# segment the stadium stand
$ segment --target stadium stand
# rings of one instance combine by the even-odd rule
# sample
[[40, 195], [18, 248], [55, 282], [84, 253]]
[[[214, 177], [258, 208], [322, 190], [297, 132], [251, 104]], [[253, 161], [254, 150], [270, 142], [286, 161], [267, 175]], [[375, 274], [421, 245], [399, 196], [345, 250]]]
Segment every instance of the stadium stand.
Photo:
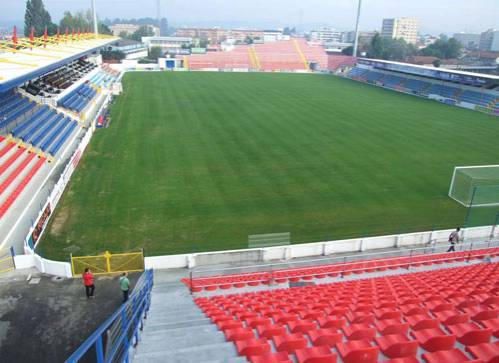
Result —
[[62, 92], [63, 90], [68, 88], [96, 68], [97, 66], [83, 59], [79, 59], [52, 72], [37, 79], [30, 81], [22, 87], [27, 92], [34, 96], [52, 97]]
[[[293, 39], [262, 44], [244, 45], [237, 45], [231, 51], [208, 52], [205, 54], [194, 54], [185, 57], [189, 70], [226, 69], [250, 69], [262, 71], [287, 71], [291, 72], [296, 71], [304, 71], [309, 70], [309, 64], [316, 64], [320, 70], [328, 70], [328, 56], [324, 49], [320, 46], [311, 45], [304, 39]], [[342, 63], [346, 60], [342, 58]]]
[[[432, 270], [421, 272], [345, 281], [333, 283], [254, 292], [239, 294], [196, 298], [195, 302], [224, 336], [227, 342], [233, 342], [238, 354], [252, 362], [332, 362], [341, 361], [346, 363], [379, 362], [466, 362], [470, 361], [495, 362], [499, 359], [499, 346], [495, 340], [499, 325], [498, 293], [499, 263], [475, 263], [470, 265]], [[483, 253], [493, 252], [486, 249]]]
[[81, 85], [58, 101], [58, 105], [60, 106], [78, 113], [82, 112], [85, 109], [92, 99], [98, 92], [90, 86], [90, 85], [86, 83]]
[[254, 48], [260, 63], [262, 71], [285, 71], [308, 70], [308, 68], [301, 58], [294, 41], [281, 41], [279, 42], [275, 42], [263, 44], [255, 44]]
[[394, 269], [414, 267], [425, 265], [438, 265], [440, 264], [473, 259], [481, 259], [488, 255], [495, 256], [499, 256], [499, 248], [492, 248], [473, 251], [464, 251], [451, 254], [444, 253], [438, 254], [428, 254], [414, 255], [410, 257], [395, 257], [355, 262], [328, 264], [313, 267], [293, 268], [269, 272], [248, 273], [236, 275], [203, 277], [191, 279], [185, 279], [181, 280], [194, 292], [207, 291], [213, 291], [219, 289], [226, 290], [232, 288], [239, 288], [251, 286], [267, 285], [272, 282], [279, 283], [307, 281], [328, 277], [347, 276], [353, 274], [359, 274], [368, 272], [383, 271]]
[[35, 153], [29, 153], [26, 148], [21, 146], [17, 147], [15, 143], [2, 137], [0, 140], [0, 219], [4, 216], [12, 205], [46, 161], [46, 158], [38, 158]]
[[212, 69], [236, 69], [238, 68], [243, 69], [256, 68], [256, 64], [252, 63], [250, 53], [250, 46], [237, 46], [233, 51], [225, 52], [209, 52], [205, 54], [194, 54], [188, 57], [189, 61], [189, 69], [193, 70]]
[[36, 104], [16, 93], [12, 92], [6, 95], [0, 95], [0, 130], [8, 128], [12, 124], [18, 122], [18, 120], [22, 119], [31, 113], [35, 108]]
[[318, 64], [320, 70], [327, 70], [329, 66], [328, 60], [328, 56], [324, 49], [321, 45], [315, 45], [311, 44], [302, 38], [296, 39], [296, 40], [308, 63], [314, 63]]
[[490, 113], [499, 115], [499, 96], [489, 91], [483, 90], [473, 90], [454, 84], [445, 84], [441, 81], [437, 82], [426, 79], [426, 80], [415, 78], [404, 77], [403, 75], [394, 73], [386, 73], [358, 67], [354, 67], [347, 73], [348, 77], [355, 80], [369, 83], [399, 91], [427, 97], [430, 95], [437, 95], [445, 98], [447, 103], [452, 103], [463, 102], [480, 106]]
[[[54, 110], [45, 105], [41, 106], [35, 106], [33, 102], [29, 103], [34, 106], [30, 110], [35, 110], [28, 115], [9, 121], [8, 124], [15, 124], [10, 133], [13, 137], [41, 150], [47, 152], [64, 130], [73, 124], [77, 126], [77, 122], [70, 119], [70, 118], [58, 113]], [[74, 126], [70, 128], [74, 131]]]

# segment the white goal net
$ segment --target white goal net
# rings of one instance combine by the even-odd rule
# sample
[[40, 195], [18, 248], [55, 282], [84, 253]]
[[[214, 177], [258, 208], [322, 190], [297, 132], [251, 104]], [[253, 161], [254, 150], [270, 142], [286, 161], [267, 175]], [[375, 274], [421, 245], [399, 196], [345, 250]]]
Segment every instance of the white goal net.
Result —
[[449, 191], [450, 197], [466, 207], [478, 207], [499, 206], [499, 165], [488, 165], [484, 166], [473, 166], [455, 167]]

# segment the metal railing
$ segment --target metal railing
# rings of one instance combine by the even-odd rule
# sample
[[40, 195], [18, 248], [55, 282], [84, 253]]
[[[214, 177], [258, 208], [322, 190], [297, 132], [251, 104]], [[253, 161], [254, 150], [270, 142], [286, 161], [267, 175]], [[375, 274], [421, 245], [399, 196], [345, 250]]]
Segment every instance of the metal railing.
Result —
[[[321, 275], [316, 270], [322, 266], [338, 266], [338, 275], [342, 277], [344, 273], [353, 273], [365, 271], [366, 267], [355, 268], [350, 264], [364, 262], [379, 262], [383, 263], [383, 268], [392, 268], [407, 267], [416, 262], [415, 260], [424, 256], [430, 257], [428, 261], [437, 262], [444, 262], [454, 258], [452, 253], [445, 253], [449, 247], [448, 243], [440, 245], [430, 244], [424, 247], [408, 249], [398, 249], [389, 251], [368, 253], [360, 253], [349, 255], [283, 262], [253, 265], [240, 267], [235, 267], [208, 269], [195, 269], [191, 271], [189, 275], [191, 291], [196, 287], [220, 286], [220, 282], [214, 283], [202, 283], [203, 280], [208, 281], [214, 278], [222, 278], [230, 276], [241, 276], [255, 274], [262, 274], [261, 279], [255, 278], [250, 280], [254, 282], [268, 282], [275, 279], [274, 273], [281, 271], [292, 271], [295, 269], [301, 272], [293, 277], [304, 277]], [[456, 252], [467, 252], [463, 258], [469, 259], [472, 251], [477, 251], [486, 249], [499, 247], [499, 240], [488, 240], [484, 241], [465, 242], [456, 244]], [[397, 260], [404, 257], [409, 259], [401, 263]], [[324, 272], [324, 276], [330, 272]], [[433, 259], [429, 256], [434, 255]], [[340, 268], [344, 265], [344, 269]], [[310, 269], [310, 273], [306, 272]]]
[[143, 319], [147, 318], [147, 313], [150, 306], [150, 297], [153, 284], [153, 270], [146, 270], [142, 274], [133, 290], [129, 300], [124, 304], [97, 329], [66, 361], [66, 363], [75, 363], [81, 360], [96, 362], [98, 363], [125, 362], [129, 362], [129, 349], [137, 345], [139, 332], [143, 327]]

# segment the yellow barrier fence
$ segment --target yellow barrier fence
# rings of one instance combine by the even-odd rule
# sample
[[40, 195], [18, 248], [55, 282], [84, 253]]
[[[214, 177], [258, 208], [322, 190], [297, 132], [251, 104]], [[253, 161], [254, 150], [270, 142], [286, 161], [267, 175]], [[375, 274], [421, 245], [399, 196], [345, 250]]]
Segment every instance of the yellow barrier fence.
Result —
[[15, 269], [14, 259], [10, 250], [0, 250], [0, 273], [2, 273], [10, 271]]
[[143, 251], [137, 252], [113, 254], [107, 251], [104, 254], [96, 256], [71, 256], [71, 263], [73, 276], [80, 275], [88, 268], [96, 275], [126, 272], [143, 271], [144, 269], [144, 258]]

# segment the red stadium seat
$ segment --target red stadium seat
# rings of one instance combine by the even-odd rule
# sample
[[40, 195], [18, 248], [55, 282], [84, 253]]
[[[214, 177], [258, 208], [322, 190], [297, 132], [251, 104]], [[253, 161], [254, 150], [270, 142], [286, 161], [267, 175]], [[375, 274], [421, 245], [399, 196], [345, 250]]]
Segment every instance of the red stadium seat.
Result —
[[453, 363], [472, 362], [479, 363], [482, 361], [473, 361], [468, 357], [459, 349], [453, 349], [449, 350], [445, 350], [431, 353], [425, 353], [421, 356], [426, 363], [447, 363], [445, 362]]
[[316, 330], [312, 330], [307, 333], [311, 341], [314, 346], [325, 346], [334, 347], [338, 343], [342, 341], [343, 335], [334, 329], [320, 329]]
[[224, 332], [226, 337], [227, 341], [247, 340], [255, 338], [253, 331], [251, 329], [243, 328], [238, 328], [234, 329], [229, 329]]
[[307, 348], [307, 341], [302, 334], [289, 334], [287, 335], [281, 335], [272, 337], [272, 339], [276, 348], [278, 352], [284, 351], [290, 353], [290, 354], [299, 349]]
[[366, 324], [354, 324], [343, 327], [342, 329], [344, 333], [348, 340], [370, 340], [374, 338], [376, 334], [376, 330], [368, 325]]
[[404, 335], [397, 335], [388, 335], [380, 337], [376, 337], [375, 340], [381, 351], [384, 355], [390, 358], [395, 358], [408, 357], [415, 356], [417, 352], [418, 347], [418, 343], [415, 341], [411, 341]]
[[287, 333], [287, 331], [284, 327], [277, 324], [271, 324], [267, 325], [263, 325], [257, 326], [257, 330], [259, 337], [270, 339], [274, 336], [283, 335]]
[[271, 353], [271, 348], [266, 339], [250, 339], [248, 340], [239, 340], [235, 342], [238, 353], [240, 355], [248, 357], [261, 355]]
[[473, 357], [482, 361], [486, 363], [499, 363], [499, 346], [496, 341], [496, 343], [484, 343], [472, 346], [466, 347], [466, 351], [468, 351]]
[[380, 348], [372, 346], [368, 341], [358, 340], [356, 341], [349, 341], [345, 343], [338, 343], [337, 348], [338, 352], [344, 363], [376, 363], [378, 359], [379, 349]]
[[381, 335], [398, 334], [406, 335], [409, 329], [409, 324], [400, 322], [400, 320], [390, 319], [385, 320], [378, 320], [375, 324], [376, 328]]
[[416, 331], [411, 332], [411, 334], [419, 343], [421, 347], [430, 352], [433, 352], [441, 350], [449, 350], [453, 348], [456, 338], [454, 335], [446, 335], [439, 327], [434, 329], [427, 329]]
[[314, 347], [296, 350], [295, 354], [297, 358], [298, 363], [336, 363], [337, 359], [335, 354], [331, 352], [330, 348], [323, 346], [319, 347]]
[[493, 332], [492, 329], [482, 328], [475, 323], [464, 323], [460, 324], [449, 325], [447, 328], [450, 332], [456, 336], [458, 341], [462, 344], [466, 346], [470, 345], [474, 345], [482, 343], [488, 343], [490, 340]]
[[492, 319], [484, 320], [480, 322], [484, 327], [492, 329], [494, 337], [499, 338], [499, 318], [495, 319]]
[[255, 356], [249, 357], [250, 362], [253, 363], [291, 363], [291, 359], [290, 361], [288, 354], [285, 352], [279, 352], [277, 353], [272, 353]]

